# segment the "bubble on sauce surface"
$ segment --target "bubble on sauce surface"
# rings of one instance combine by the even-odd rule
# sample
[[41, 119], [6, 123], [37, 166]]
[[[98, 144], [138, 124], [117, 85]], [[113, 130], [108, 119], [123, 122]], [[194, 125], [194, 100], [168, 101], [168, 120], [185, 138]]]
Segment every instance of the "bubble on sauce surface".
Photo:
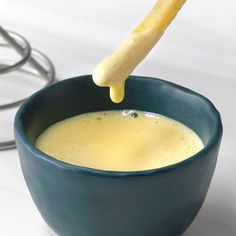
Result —
[[138, 113], [134, 112], [132, 114], [131, 112], [131, 117], [134, 119], [138, 117]]

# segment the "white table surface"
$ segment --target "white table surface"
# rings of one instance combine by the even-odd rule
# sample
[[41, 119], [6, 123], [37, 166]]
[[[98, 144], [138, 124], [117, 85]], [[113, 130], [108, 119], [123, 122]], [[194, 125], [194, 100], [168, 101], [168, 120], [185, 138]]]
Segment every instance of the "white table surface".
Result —
[[[235, 0], [224, 1], [220, 0], [189, 0], [175, 21], [170, 27], [159, 44], [137, 69], [135, 74], [157, 77], [164, 79], [186, 86], [203, 94], [212, 100], [222, 115], [224, 127], [224, 134], [216, 171], [204, 205], [193, 223], [184, 235], [189, 236], [236, 236], [236, 150], [234, 146], [236, 142], [235, 134], [236, 130], [236, 29]], [[155, 0], [109, 0], [59, 0], [20, 0], [0, 0], [0, 21], [2, 26], [22, 34], [30, 41], [32, 46], [46, 53], [53, 61], [56, 67], [58, 79], [62, 79], [79, 75], [90, 74], [95, 66], [103, 57], [111, 52], [145, 14], [153, 4]], [[0, 152], [0, 235], [7, 236], [56, 236], [44, 222], [32, 201], [23, 179], [16, 150]], [[40, 82], [35, 81], [31, 82], [24, 77], [19, 79], [15, 73], [8, 75], [1, 75], [0, 80], [0, 103], [32, 93], [40, 86]], [[12, 122], [14, 111], [0, 112], [0, 140], [12, 137]]]

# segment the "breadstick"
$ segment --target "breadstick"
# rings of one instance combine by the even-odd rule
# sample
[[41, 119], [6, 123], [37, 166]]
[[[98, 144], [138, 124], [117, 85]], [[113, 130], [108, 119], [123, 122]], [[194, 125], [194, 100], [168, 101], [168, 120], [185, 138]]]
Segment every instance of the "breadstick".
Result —
[[159, 40], [168, 26], [175, 17], [178, 12], [186, 1], [187, 0], [158, 0], [152, 9], [149, 13], [144, 19], [128, 36], [121, 44], [113, 53], [102, 61], [95, 69], [93, 73], [93, 79], [95, 83], [99, 86], [106, 87], [110, 87], [110, 96], [113, 102], [118, 103], [122, 101], [124, 97], [124, 91], [125, 81], [128, 77], [134, 70], [137, 66], [147, 55]]

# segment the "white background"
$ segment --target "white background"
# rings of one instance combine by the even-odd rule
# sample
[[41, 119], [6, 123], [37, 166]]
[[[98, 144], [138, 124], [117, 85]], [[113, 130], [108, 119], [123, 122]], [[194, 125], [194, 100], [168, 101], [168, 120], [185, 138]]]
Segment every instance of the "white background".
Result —
[[[189, 0], [174, 22], [170, 27], [158, 45], [136, 70], [135, 74], [157, 77], [186, 86], [203, 94], [212, 100], [222, 115], [224, 127], [224, 135], [216, 171], [206, 200], [196, 219], [187, 231], [184, 236], [236, 236], [236, 151], [235, 147], [236, 141], [235, 135], [236, 129], [236, 58], [236, 4], [235, 0]], [[91, 74], [97, 63], [105, 56], [110, 53], [147, 12], [155, 1], [151, 0], [62, 0], [0, 0], [0, 21], [2, 26], [25, 36], [33, 46], [47, 54], [53, 61], [57, 70], [57, 77], [61, 79], [86, 74]], [[43, 221], [31, 199], [23, 179], [16, 150], [0, 152], [0, 235], [7, 236], [51, 236], [55, 235]], [[0, 105], [4, 102], [30, 94], [42, 84], [37, 80], [30, 80], [24, 77], [20, 77], [15, 73], [0, 76]], [[6, 112], [0, 112], [0, 141], [12, 137], [12, 121], [15, 110]], [[0, 50], [0, 60], [3, 55]]]

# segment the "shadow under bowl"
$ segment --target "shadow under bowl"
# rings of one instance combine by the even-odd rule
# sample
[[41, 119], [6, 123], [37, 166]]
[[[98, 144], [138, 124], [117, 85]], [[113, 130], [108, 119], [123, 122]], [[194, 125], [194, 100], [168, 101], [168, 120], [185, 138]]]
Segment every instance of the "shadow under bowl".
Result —
[[[49, 226], [59, 235], [66, 236], [173, 236], [182, 235], [197, 214], [205, 198], [215, 169], [222, 133], [222, 126], [220, 116], [218, 112], [210, 101], [201, 95], [190, 90], [172, 83], [153, 78], [131, 76], [126, 83], [126, 96], [123, 102], [119, 104], [115, 104], [110, 101], [107, 88], [101, 88], [94, 85], [90, 74], [62, 81], [41, 90], [33, 95], [21, 106], [16, 115], [14, 124], [15, 136], [24, 177], [32, 197], [42, 216]], [[193, 130], [201, 137], [205, 146], [200, 152], [188, 159], [176, 164], [162, 168], [142, 171], [120, 172], [99, 170], [68, 164], [55, 159], [43, 153], [34, 147], [34, 142], [39, 135], [51, 125], [66, 118], [88, 112], [107, 110], [119, 110], [122, 109], [133, 109], [162, 114], [183, 123]]]

